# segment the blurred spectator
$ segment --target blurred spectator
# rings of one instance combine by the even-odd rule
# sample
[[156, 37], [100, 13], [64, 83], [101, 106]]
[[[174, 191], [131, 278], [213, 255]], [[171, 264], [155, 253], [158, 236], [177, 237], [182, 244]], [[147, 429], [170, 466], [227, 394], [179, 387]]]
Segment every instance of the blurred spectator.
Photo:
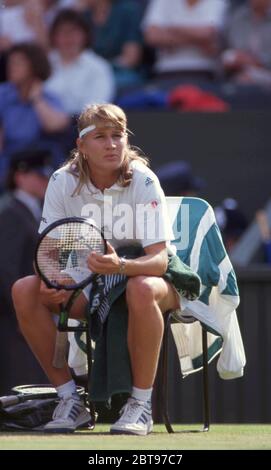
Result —
[[14, 44], [26, 41], [38, 43], [44, 47], [47, 47], [47, 29], [44, 20], [44, 11], [42, 2], [48, 1], [50, 0], [0, 0], [0, 82], [5, 81], [6, 79], [6, 56], [9, 49]]
[[42, 209], [42, 203], [49, 178], [53, 172], [50, 151], [43, 149], [35, 149], [29, 148], [16, 153], [11, 156], [11, 162], [6, 181], [6, 189], [10, 192], [1, 197], [0, 211], [1, 229], [1, 259], [0, 276], [1, 294], [5, 290], [5, 295], [8, 300], [5, 304], [11, 307], [10, 290], [13, 283], [22, 275], [33, 273], [33, 266], [34, 250], [38, 235], [37, 231], [40, 221]]
[[44, 10], [43, 16], [46, 25], [48, 29], [49, 28], [57, 15], [62, 9], [71, 8], [77, 9], [76, 8], [79, 2], [81, 1], [79, 0], [40, 0], [42, 3]]
[[52, 24], [50, 34], [53, 50], [50, 54], [52, 73], [45, 86], [46, 90], [58, 96], [61, 101], [66, 112], [72, 115], [78, 115], [86, 104], [112, 101], [114, 97], [115, 87], [113, 72], [109, 64], [102, 58], [90, 50], [86, 50], [89, 38], [89, 33], [88, 26], [85, 21], [79, 13], [71, 9], [65, 9], [59, 13]]
[[24, 42], [35, 42], [47, 48], [48, 43], [48, 25], [50, 25], [56, 15], [61, 9], [76, 5], [79, 0], [0, 0], [1, 12], [0, 45], [0, 52], [7, 49], [15, 43]]
[[7, 181], [7, 188], [10, 192], [0, 198], [0, 222], [1, 226], [0, 237], [0, 303], [1, 307], [0, 322], [0, 373], [1, 377], [0, 394], [4, 394], [9, 392], [10, 387], [23, 383], [35, 383], [46, 382], [45, 376], [19, 331], [11, 297], [11, 286], [19, 278], [33, 273], [33, 264], [34, 252], [38, 236], [38, 228], [41, 216], [41, 206], [52, 169], [50, 165], [50, 153], [45, 150], [32, 150], [23, 151], [13, 155]]
[[4, 0], [1, 10], [0, 48], [0, 52], [8, 50], [13, 44], [26, 41], [36, 42], [43, 46], [47, 46], [47, 31], [44, 19], [44, 11], [43, 0]]
[[231, 198], [227, 198], [223, 200], [221, 205], [214, 208], [217, 223], [221, 231], [223, 239], [226, 249], [230, 252], [248, 226], [248, 220], [239, 207], [238, 203], [235, 199]]
[[118, 89], [134, 85], [140, 85], [143, 81], [143, 72], [141, 67], [142, 61], [142, 44], [143, 40], [140, 28], [141, 11], [141, 7], [135, 0], [85, 0], [85, 5], [89, 6], [84, 11], [90, 26], [92, 45], [94, 51], [109, 61], [113, 66]]
[[[48, 142], [50, 135], [65, 129], [69, 122], [68, 116], [64, 113], [60, 104], [55, 96], [44, 91], [43, 86], [43, 82], [50, 76], [50, 66], [45, 53], [38, 45], [23, 43], [12, 47], [8, 55], [7, 66], [7, 74], [8, 82], [0, 85], [0, 177], [3, 179], [7, 168], [10, 155], [14, 152], [20, 150], [34, 142], [42, 140]], [[59, 149], [55, 148], [55, 159], [61, 159], [57, 154]], [[52, 150], [54, 146], [54, 141], [52, 141]]]
[[150, 0], [143, 21], [143, 26], [146, 42], [150, 45], [157, 48], [157, 59], [154, 70], [159, 77], [164, 78], [213, 78], [217, 72], [218, 64], [218, 56], [220, 49], [220, 34], [225, 21], [226, 3], [224, 0], [170, 0], [170, 6], [168, 0]]
[[205, 183], [203, 179], [199, 177], [193, 175], [191, 167], [189, 163], [185, 161], [174, 161], [158, 167], [155, 171], [159, 179], [161, 185], [164, 191], [166, 196], [196, 196], [198, 192], [205, 187]]
[[226, 32], [226, 38], [227, 50], [223, 53], [222, 60], [226, 75], [231, 79], [239, 83], [251, 85], [251, 84], [260, 85], [271, 87], [271, 0], [249, 0], [246, 4], [233, 11], [229, 18], [228, 25]]

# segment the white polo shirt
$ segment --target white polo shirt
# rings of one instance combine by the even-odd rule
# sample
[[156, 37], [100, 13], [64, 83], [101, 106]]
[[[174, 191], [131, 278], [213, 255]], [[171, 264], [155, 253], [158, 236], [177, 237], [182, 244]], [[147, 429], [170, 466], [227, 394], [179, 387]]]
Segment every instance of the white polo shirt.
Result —
[[144, 247], [160, 242], [165, 241], [171, 253], [175, 253], [175, 247], [169, 244], [174, 238], [169, 219], [165, 196], [156, 175], [146, 166], [142, 162], [134, 161], [130, 164], [134, 172], [130, 186], [123, 188], [116, 183], [102, 192], [90, 182], [82, 187], [80, 194], [72, 195], [78, 183], [78, 178], [64, 167], [58, 170], [52, 175], [47, 189], [41, 223], [39, 228], [39, 232], [43, 231], [48, 225], [62, 218], [69, 217], [86, 217], [94, 221], [98, 227], [103, 229], [105, 238], [116, 248], [133, 243], [138, 244]]

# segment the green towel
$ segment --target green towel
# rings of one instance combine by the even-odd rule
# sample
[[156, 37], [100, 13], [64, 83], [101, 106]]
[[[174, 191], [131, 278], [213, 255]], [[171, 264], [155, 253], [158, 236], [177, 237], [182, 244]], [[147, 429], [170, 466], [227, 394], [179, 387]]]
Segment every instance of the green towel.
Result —
[[200, 277], [187, 265], [181, 261], [179, 257], [175, 255], [169, 255], [168, 260], [168, 265], [166, 273], [163, 277], [168, 281], [172, 283], [181, 296], [182, 296], [189, 300], [195, 300], [199, 297], [200, 293], [200, 289], [201, 283]]
[[114, 302], [111, 308], [109, 316], [103, 328], [103, 333], [97, 340], [95, 345], [94, 360], [89, 384], [90, 396], [93, 401], [107, 401], [114, 395], [120, 393], [131, 392], [132, 386], [132, 380], [130, 362], [127, 344], [128, 311], [125, 299], [125, 292]]
[[[125, 298], [125, 283], [122, 283], [114, 287], [110, 294], [114, 300], [111, 306], [109, 315], [102, 329], [102, 333], [98, 338], [95, 345], [94, 360], [89, 384], [90, 396], [93, 401], [107, 401], [114, 395], [120, 393], [130, 393], [132, 388], [132, 377], [127, 342], [128, 311]], [[164, 276], [165, 279], [173, 283], [180, 294], [192, 300], [198, 297], [200, 293], [200, 277], [195, 273], [176, 256], [169, 256], [169, 261], [167, 271]]]

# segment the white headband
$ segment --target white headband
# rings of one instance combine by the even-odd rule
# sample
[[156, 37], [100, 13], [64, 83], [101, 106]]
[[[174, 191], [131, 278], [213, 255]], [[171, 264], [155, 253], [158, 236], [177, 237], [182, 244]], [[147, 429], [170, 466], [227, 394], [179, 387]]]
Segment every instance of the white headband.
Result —
[[85, 128], [84, 128], [79, 132], [79, 136], [81, 139], [84, 135], [93, 130], [97, 127], [93, 124], [94, 125], [90, 125]]

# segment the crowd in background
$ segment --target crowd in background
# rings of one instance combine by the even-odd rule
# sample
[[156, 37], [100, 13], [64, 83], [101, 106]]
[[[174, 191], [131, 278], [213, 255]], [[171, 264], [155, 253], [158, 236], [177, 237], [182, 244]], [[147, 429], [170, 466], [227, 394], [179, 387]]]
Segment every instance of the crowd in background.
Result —
[[157, 0], [2, 0], [0, 12], [0, 59], [1, 65], [0, 106], [0, 183], [2, 187], [12, 153], [36, 142], [50, 148], [56, 166], [61, 162], [74, 141], [74, 123], [76, 118], [86, 103], [115, 101], [124, 108], [176, 108], [180, 110], [199, 110], [224, 111], [236, 106], [271, 105], [271, 0]]
[[181, 111], [226, 111], [233, 108], [271, 106], [271, 0], [1, 0], [0, 6], [0, 191], [4, 191], [6, 178], [13, 157], [16, 152], [34, 148], [49, 151], [52, 156], [52, 167], [58, 167], [67, 157], [76, 137], [76, 118], [86, 104], [97, 102], [115, 102], [127, 109], [177, 109]]
[[[270, 0], [170, 0], [120, 0], [2, 0], [0, 36], [0, 49], [3, 61], [10, 47], [16, 43], [30, 41], [40, 45], [47, 52], [52, 68], [52, 78], [60, 75], [68, 65], [69, 73], [73, 65], [80, 66], [80, 73], [95, 72], [93, 80], [93, 96], [97, 87], [98, 99], [117, 96], [120, 91], [130, 86], [142, 85], [152, 78], [202, 78], [207, 79], [228, 78], [239, 83], [271, 87], [271, 54], [269, 45], [271, 32]], [[101, 91], [102, 87], [99, 82], [102, 72], [109, 76], [112, 70], [115, 88], [106, 84], [104, 94]], [[101, 57], [110, 65], [110, 71], [104, 72]], [[76, 110], [76, 105], [68, 106], [68, 112]], [[54, 89], [59, 93], [58, 82]], [[5, 76], [2, 70], [2, 81]]]
[[4, 189], [6, 176], [14, 153], [34, 146], [51, 151], [54, 168], [63, 162], [74, 143], [76, 135], [76, 118], [86, 104], [97, 102], [115, 102], [127, 109], [177, 109], [183, 111], [221, 111], [251, 107], [271, 107], [271, 0], [1, 0], [0, 6], [0, 190]]

